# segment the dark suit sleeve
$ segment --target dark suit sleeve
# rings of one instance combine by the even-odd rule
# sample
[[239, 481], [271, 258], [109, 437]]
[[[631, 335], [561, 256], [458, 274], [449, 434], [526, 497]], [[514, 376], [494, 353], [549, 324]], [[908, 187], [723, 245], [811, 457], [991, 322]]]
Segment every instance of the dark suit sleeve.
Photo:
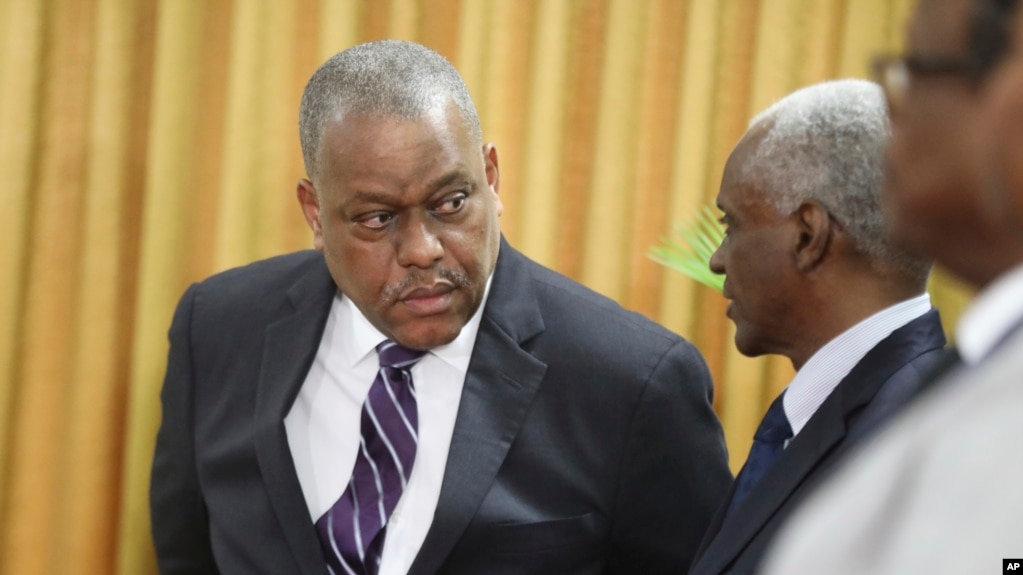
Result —
[[167, 369], [162, 394], [162, 421], [157, 438], [150, 487], [150, 497], [152, 529], [159, 569], [162, 574], [212, 574], [218, 572], [212, 556], [208, 519], [198, 481], [193, 442], [193, 371], [190, 336], [195, 285], [186, 292], [178, 306], [169, 332], [170, 346]]
[[711, 404], [712, 382], [704, 360], [692, 345], [680, 341], [665, 354], [648, 381], [630, 426], [630, 435], [616, 500], [613, 530], [614, 546], [609, 561], [611, 573], [626, 574], [683, 573], [688, 568], [714, 512], [724, 496], [731, 481], [722, 431]]

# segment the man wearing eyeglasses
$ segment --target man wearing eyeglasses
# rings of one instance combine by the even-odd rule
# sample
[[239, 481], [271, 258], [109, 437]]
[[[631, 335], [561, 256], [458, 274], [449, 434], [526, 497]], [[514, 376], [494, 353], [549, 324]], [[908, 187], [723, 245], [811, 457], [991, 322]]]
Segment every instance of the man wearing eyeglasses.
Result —
[[[829, 572], [833, 574], [971, 573], [996, 572], [998, 563], [1023, 556], [1023, 460], [1017, 456], [1023, 435], [1023, 215], [1023, 139], [1019, 137], [1023, 105], [1023, 17], [1016, 0], [922, 0], [909, 27], [909, 56], [880, 65], [885, 78], [906, 80], [887, 83], [892, 111], [894, 141], [890, 149], [891, 175], [884, 194], [890, 210], [889, 228], [906, 246], [932, 257], [981, 290], [958, 324], [955, 336], [962, 362], [941, 377], [862, 452], [846, 460], [829, 483], [824, 484], [791, 519], [768, 558], [766, 574]], [[1015, 10], [1016, 23], [1011, 43], [1008, 29]], [[913, 62], [931, 62], [923, 69]]]
[[898, 57], [880, 58], [875, 61], [875, 72], [886, 93], [889, 103], [893, 135], [887, 156], [888, 180], [883, 197], [888, 228], [896, 241], [909, 250], [934, 259], [972, 285], [982, 289], [1019, 258], [1019, 252], [1005, 232], [984, 222], [982, 188], [987, 174], [980, 157], [981, 140], [985, 135], [980, 127], [991, 72], [1004, 54], [1008, 45], [1007, 14], [1016, 0], [922, 0], [907, 27], [907, 54]]

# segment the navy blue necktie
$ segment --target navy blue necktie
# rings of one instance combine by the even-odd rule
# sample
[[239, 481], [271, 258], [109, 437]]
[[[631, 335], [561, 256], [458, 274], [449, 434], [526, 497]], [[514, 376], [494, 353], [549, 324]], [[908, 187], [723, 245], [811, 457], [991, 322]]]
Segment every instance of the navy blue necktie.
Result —
[[773, 402], [764, 417], [754, 436], [754, 441], [747, 459], [736, 480], [736, 485], [725, 517], [731, 516], [755, 485], [764, 475], [784, 449], [785, 441], [793, 437], [793, 432], [784, 410], [783, 400], [784, 391]]
[[378, 572], [388, 521], [411, 475], [418, 439], [418, 415], [415, 393], [410, 370], [425, 352], [405, 348], [389, 340], [377, 346], [380, 368], [363, 405], [360, 446], [349, 485], [338, 501], [315, 523], [330, 572], [335, 575], [374, 575]]

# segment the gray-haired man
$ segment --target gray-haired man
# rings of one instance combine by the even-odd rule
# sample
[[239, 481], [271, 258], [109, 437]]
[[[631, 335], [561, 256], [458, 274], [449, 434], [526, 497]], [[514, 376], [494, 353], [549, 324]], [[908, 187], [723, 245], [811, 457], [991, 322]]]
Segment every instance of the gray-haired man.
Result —
[[911, 398], [922, 377], [940, 357], [945, 341], [937, 311], [932, 309], [925, 288], [930, 263], [894, 249], [886, 239], [879, 202], [888, 125], [884, 96], [879, 86], [866, 81], [848, 80], [814, 85], [787, 96], [756, 118], [727, 161], [717, 201], [729, 232], [710, 262], [712, 270], [726, 275], [724, 295], [731, 300], [727, 313], [736, 325], [735, 346], [745, 355], [779, 354], [789, 358], [798, 373], [783, 393], [775, 400], [757, 431], [749, 456], [722, 508], [712, 522], [690, 574], [752, 573], [777, 530], [797, 504], [845, 451]]
[[1023, 438], [1023, 233], [1023, 129], [1023, 17], [1018, 0], [925, 0], [918, 2], [907, 28], [906, 53], [880, 62], [892, 110], [894, 141], [890, 155], [892, 175], [884, 194], [893, 216], [888, 222], [893, 234], [909, 248], [928, 255], [980, 290], [957, 324], [955, 335], [961, 359], [866, 447], [845, 461], [830, 480], [821, 486], [781, 532], [765, 566], [766, 572], [780, 574], [826, 572], [833, 574], [977, 573], [985, 570], [1009, 572], [1013, 558], [1023, 557], [1023, 463], [1017, 455]]

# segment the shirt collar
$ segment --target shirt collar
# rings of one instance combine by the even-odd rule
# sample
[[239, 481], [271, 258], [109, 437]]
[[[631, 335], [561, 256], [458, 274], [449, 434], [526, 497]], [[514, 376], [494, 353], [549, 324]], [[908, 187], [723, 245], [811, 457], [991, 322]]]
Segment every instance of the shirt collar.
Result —
[[975, 364], [985, 357], [1023, 316], [1023, 267], [1021, 263], [1000, 276], [983, 290], [963, 314], [956, 330], [956, 346], [963, 361], [968, 365]]
[[789, 386], [784, 398], [785, 411], [795, 435], [802, 429], [828, 396], [871, 349], [897, 329], [928, 312], [931, 308], [930, 296], [925, 293], [884, 309], [859, 322], [830, 341], [815, 353], [796, 374]]
[[[342, 355], [347, 363], [354, 366], [370, 357], [376, 346], [387, 339], [364, 315], [350, 298], [338, 291], [335, 297], [335, 305], [339, 306], [341, 329], [345, 343], [342, 347]], [[435, 356], [464, 373], [468, 371], [468, 367], [485, 306], [488, 300], [493, 274], [492, 272], [486, 283], [483, 297], [477, 310], [464, 326], [457, 337], [449, 343], [430, 349], [428, 353]]]

